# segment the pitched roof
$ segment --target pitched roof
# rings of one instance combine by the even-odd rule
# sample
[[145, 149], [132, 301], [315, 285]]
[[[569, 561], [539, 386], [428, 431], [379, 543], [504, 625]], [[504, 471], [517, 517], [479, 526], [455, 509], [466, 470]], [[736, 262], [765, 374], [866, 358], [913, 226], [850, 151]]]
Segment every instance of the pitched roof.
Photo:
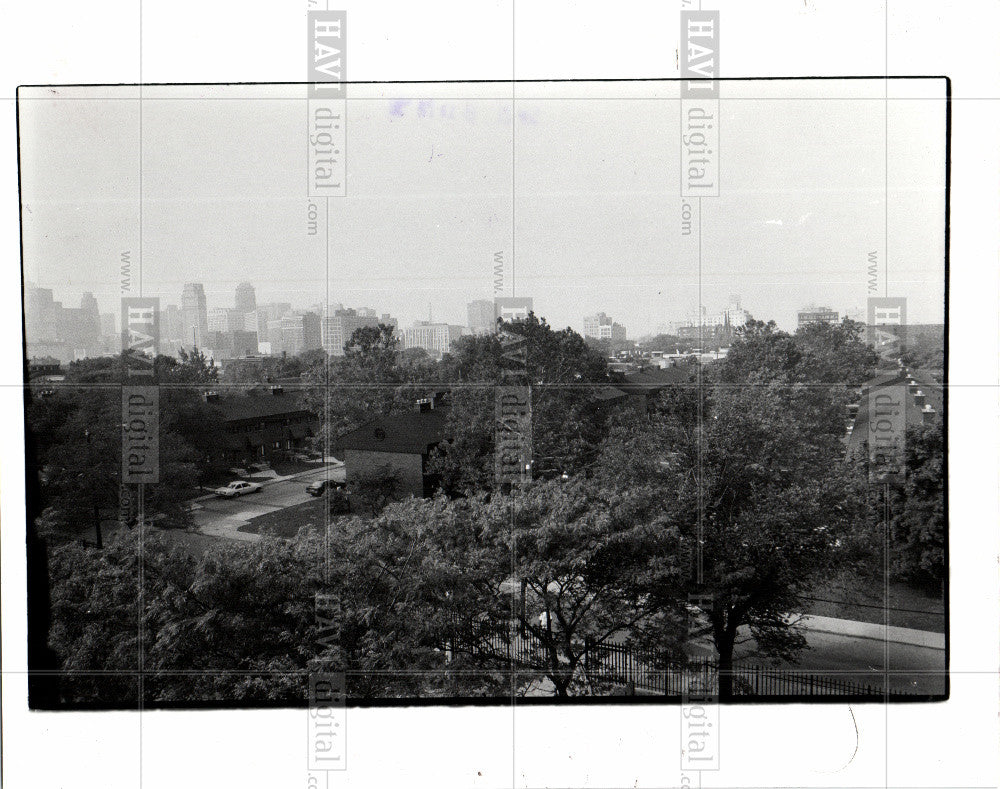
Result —
[[[858, 410], [853, 422], [853, 427], [847, 439], [848, 455], [856, 452], [867, 438], [869, 419], [869, 400], [872, 393], [887, 387], [902, 387], [906, 390], [905, 399], [905, 423], [908, 428], [936, 418], [943, 412], [943, 388], [926, 374], [915, 374], [913, 370], [900, 371], [883, 374], [867, 382], [862, 389], [862, 396], [858, 403]], [[916, 399], [917, 392], [922, 393], [924, 400], [924, 406], [918, 405]], [[929, 405], [932, 410], [928, 412], [923, 409]], [[910, 379], [916, 383], [909, 384]]]
[[284, 393], [279, 395], [250, 395], [231, 397], [221, 397], [211, 403], [220, 414], [223, 421], [228, 422], [257, 419], [287, 415], [296, 415], [304, 412], [311, 413], [299, 395], [290, 393]]
[[440, 406], [424, 411], [410, 411], [393, 414], [376, 419], [354, 430], [339, 436], [332, 450], [347, 449], [422, 455], [444, 439], [448, 406]]

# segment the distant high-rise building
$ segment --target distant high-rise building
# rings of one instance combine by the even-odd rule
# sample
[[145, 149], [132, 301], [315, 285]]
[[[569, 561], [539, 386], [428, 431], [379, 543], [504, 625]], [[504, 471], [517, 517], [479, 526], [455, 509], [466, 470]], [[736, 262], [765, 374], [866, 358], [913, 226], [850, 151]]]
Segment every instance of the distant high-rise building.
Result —
[[[358, 310], [352, 309], [337, 309], [322, 319], [321, 331], [322, 347], [332, 356], [344, 356], [345, 349], [356, 329], [364, 327], [377, 327], [380, 322], [373, 310], [367, 309]], [[387, 314], [382, 318], [389, 319]], [[388, 324], [388, 320], [382, 320]]]
[[322, 347], [320, 318], [318, 314], [309, 312], [284, 316], [278, 323], [278, 331], [280, 338], [280, 352], [274, 349], [275, 338], [269, 322], [269, 337], [272, 344], [272, 353], [284, 353], [290, 355], [297, 355], [306, 351], [318, 349]]
[[238, 285], [235, 292], [235, 311], [240, 314], [244, 314], [256, 311], [256, 300], [254, 287], [249, 282], [243, 282]]
[[102, 338], [107, 337], [117, 337], [116, 328], [116, 319], [114, 313], [101, 313], [100, 318], [101, 332]]
[[605, 339], [615, 342], [624, 342], [626, 338], [626, 331], [625, 327], [615, 322], [602, 312], [584, 318], [584, 336], [597, 339]]
[[669, 333], [688, 338], [694, 338], [708, 336], [714, 337], [719, 333], [745, 326], [752, 317], [741, 305], [741, 299], [739, 295], [730, 295], [728, 308], [710, 316], [703, 305], [700, 310], [700, 317], [694, 313], [687, 319], [672, 323], [669, 328]]
[[[270, 323], [279, 321], [291, 312], [291, 305], [287, 303], [271, 303], [263, 305], [258, 305], [255, 313], [249, 313], [244, 322], [244, 330], [255, 330], [258, 335], [258, 341], [262, 343], [271, 341], [269, 334]], [[280, 337], [276, 341], [280, 344]]]
[[494, 314], [495, 319], [499, 318], [506, 321], [521, 320], [526, 319], [529, 313], [533, 311], [533, 299], [530, 297], [499, 297], [494, 300], [495, 309]]
[[403, 349], [416, 348], [422, 348], [428, 351], [431, 355], [439, 357], [444, 354], [450, 352], [452, 344], [462, 335], [465, 327], [440, 323], [432, 323], [428, 321], [418, 321], [411, 327], [404, 329], [402, 333]]
[[260, 336], [258, 333], [259, 346], [267, 352], [273, 355], [279, 355], [283, 352], [282, 337], [282, 319], [270, 320], [266, 322], [265, 334], [266, 340], [259, 340]]
[[83, 294], [80, 308], [63, 308], [56, 313], [58, 337], [69, 344], [73, 351], [74, 358], [83, 358], [95, 349], [99, 343], [100, 333], [100, 316], [97, 302], [92, 293], [88, 292]]
[[96, 299], [91, 292], [83, 293], [79, 308], [65, 308], [61, 302], [53, 300], [53, 291], [28, 285], [25, 289], [25, 322], [28, 357], [48, 355], [62, 362], [68, 362], [102, 352], [101, 331], [101, 317]]
[[799, 328], [812, 324], [818, 323], [837, 324], [839, 321], [839, 313], [827, 307], [818, 307], [810, 306], [799, 311], [797, 316]]
[[183, 335], [181, 346], [189, 349], [192, 345], [200, 347], [204, 344], [205, 336], [208, 330], [208, 319], [207, 304], [203, 285], [196, 283], [188, 283], [183, 286], [182, 299]]
[[169, 343], [179, 345], [183, 345], [184, 333], [184, 324], [183, 311], [176, 305], [170, 304], [161, 308], [161, 318], [160, 322], [161, 340], [165, 343]]
[[241, 331], [243, 327], [243, 314], [239, 315], [238, 326], [234, 326], [232, 318], [236, 316], [236, 311], [229, 308], [218, 307], [208, 310], [207, 317], [207, 328], [209, 332], [229, 332], [238, 327]]
[[62, 304], [54, 301], [52, 289], [27, 286], [25, 290], [25, 319], [27, 339], [28, 344], [39, 343], [52, 343], [61, 339], [58, 335], [58, 321], [57, 312], [61, 311]]
[[496, 309], [494, 303], [488, 300], [475, 300], [467, 305], [468, 317], [468, 325], [473, 335], [491, 334], [495, 332], [496, 328]]

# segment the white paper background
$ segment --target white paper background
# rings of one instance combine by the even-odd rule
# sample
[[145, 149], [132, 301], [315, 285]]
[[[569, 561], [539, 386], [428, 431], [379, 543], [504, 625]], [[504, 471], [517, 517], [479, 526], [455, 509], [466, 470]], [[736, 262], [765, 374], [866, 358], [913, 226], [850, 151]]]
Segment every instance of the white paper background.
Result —
[[[889, 4], [835, 0], [705, 0], [705, 7], [722, 11], [722, 76], [949, 75], [953, 81], [951, 248], [951, 627], [952, 699], [944, 704], [893, 706], [817, 706], [772, 706], [723, 708], [720, 723], [721, 771], [701, 776], [705, 787], [992, 787], [997, 785], [998, 699], [998, 418], [997, 205], [1000, 4], [897, 1]], [[11, 787], [307, 786], [305, 712], [28, 714], [25, 693], [25, 594], [20, 322], [14, 87], [34, 83], [301, 81], [305, 70], [305, 1], [222, 3], [199, 0], [82, 3], [54, 1], [7, 7], [0, 39], [0, 237], [3, 265], [0, 292], [0, 483], [2, 490], [3, 779]], [[597, 787], [679, 786], [679, 707], [639, 707], [349, 710], [348, 771], [330, 776], [330, 786]], [[350, 80], [676, 77], [680, 0], [661, 2], [518, 2], [348, 3]]]

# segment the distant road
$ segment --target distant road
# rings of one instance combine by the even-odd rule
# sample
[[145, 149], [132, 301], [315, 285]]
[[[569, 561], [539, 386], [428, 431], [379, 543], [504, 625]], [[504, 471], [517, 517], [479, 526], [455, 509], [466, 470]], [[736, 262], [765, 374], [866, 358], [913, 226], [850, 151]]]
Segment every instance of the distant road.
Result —
[[340, 482], [346, 481], [344, 466], [334, 467], [322, 467], [290, 479], [265, 483], [261, 492], [230, 499], [215, 496], [197, 501], [193, 516], [195, 527], [204, 534], [242, 541], [258, 541], [261, 535], [237, 531], [253, 518], [315, 499], [306, 492], [306, 486], [312, 482], [328, 478]]

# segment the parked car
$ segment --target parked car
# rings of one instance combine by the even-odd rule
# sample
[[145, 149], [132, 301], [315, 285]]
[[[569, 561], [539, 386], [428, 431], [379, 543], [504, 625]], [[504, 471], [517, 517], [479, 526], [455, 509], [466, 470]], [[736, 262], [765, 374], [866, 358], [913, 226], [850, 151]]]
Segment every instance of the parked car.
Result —
[[262, 489], [262, 484], [244, 481], [234, 481], [224, 487], [216, 489], [214, 492], [217, 496], [231, 498], [240, 496], [246, 494], [260, 492]]
[[324, 493], [331, 481], [324, 479], [322, 480], [318, 480], [311, 483], [306, 487], [306, 490], [310, 495], [318, 497]]

